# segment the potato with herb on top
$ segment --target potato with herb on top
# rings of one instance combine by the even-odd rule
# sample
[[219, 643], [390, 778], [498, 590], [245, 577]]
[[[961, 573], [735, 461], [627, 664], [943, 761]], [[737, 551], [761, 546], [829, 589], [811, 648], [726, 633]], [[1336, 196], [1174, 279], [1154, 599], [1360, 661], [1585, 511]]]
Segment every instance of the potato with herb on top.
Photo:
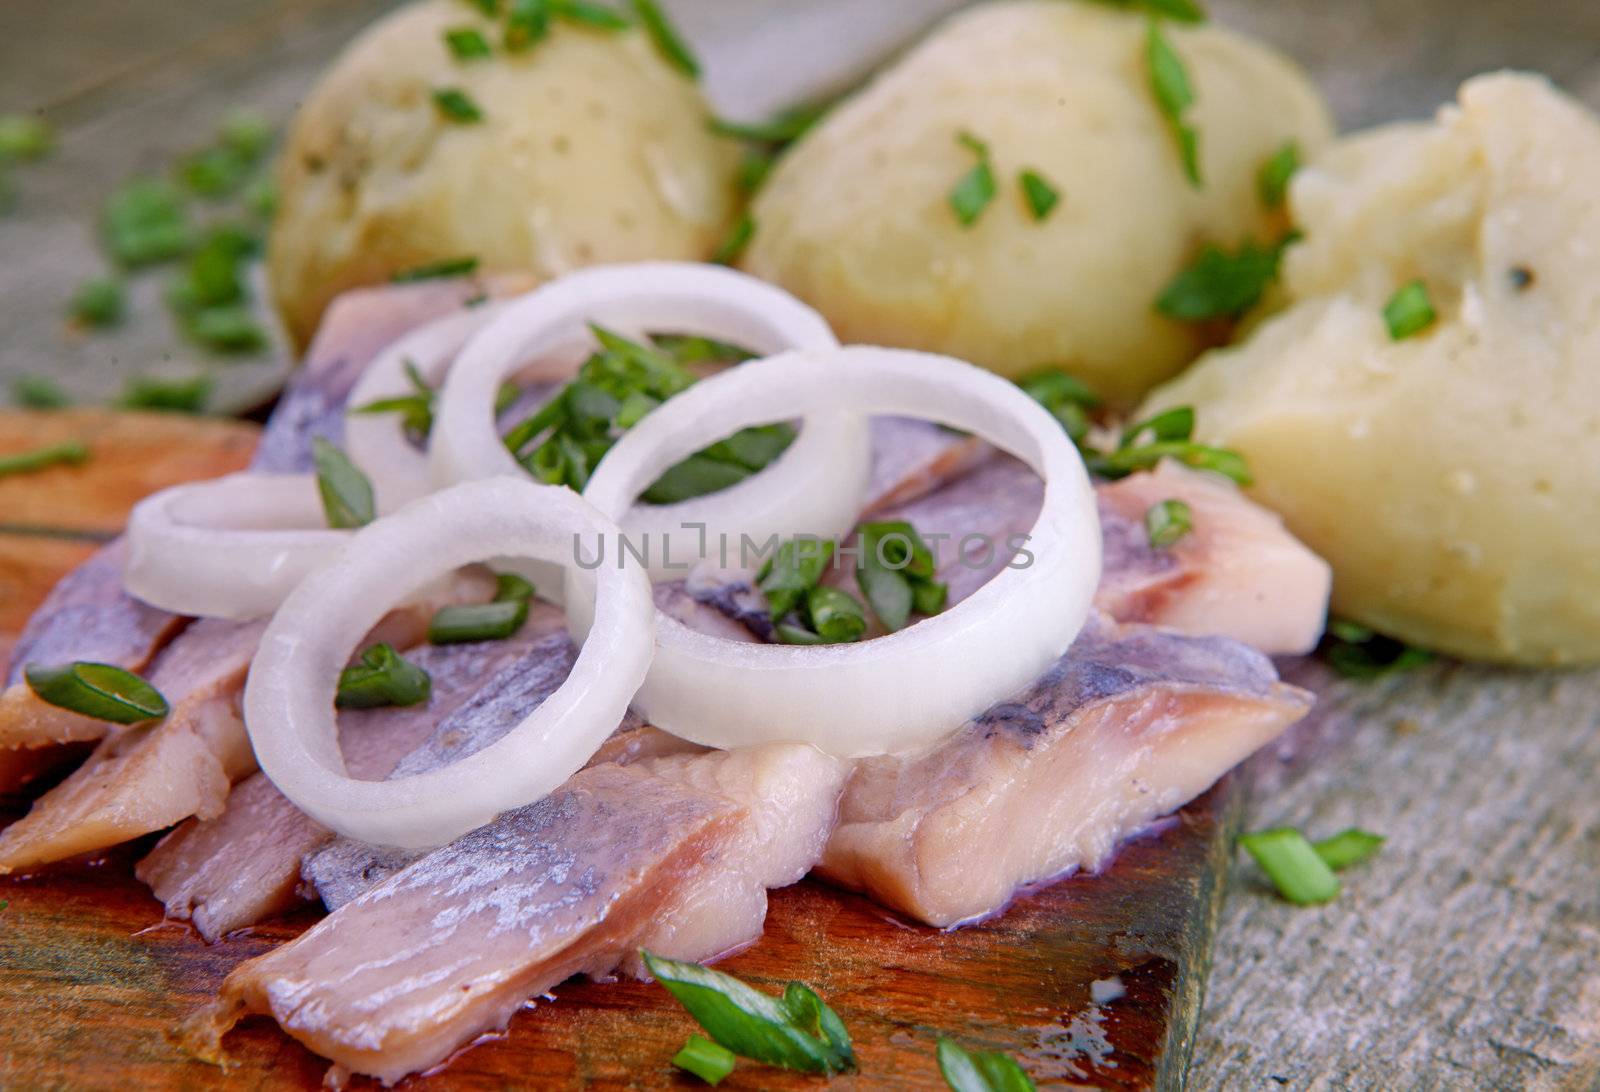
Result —
[[471, 257], [482, 272], [529, 271], [542, 278], [594, 263], [651, 259], [704, 260], [716, 249], [734, 215], [737, 148], [706, 130], [707, 107], [695, 83], [662, 55], [644, 29], [607, 29], [556, 16], [544, 36], [514, 51], [507, 47], [507, 14], [491, 20], [463, 0], [425, 0], [385, 17], [350, 45], [299, 110], [280, 163], [280, 209], [269, 244], [269, 274], [277, 304], [298, 344], [305, 344], [330, 298], [351, 287], [385, 281], [400, 270]]
[[[754, 205], [755, 232], [741, 265], [817, 306], [844, 340], [946, 352], [1012, 377], [1050, 363], [1063, 368], [1124, 405], [1178, 370], [1216, 336], [1215, 329], [1165, 316], [1154, 307], [1164, 288], [1210, 241], [1232, 249], [1249, 239], [1269, 246], [1283, 229], [1280, 211], [1265, 207], [1257, 185], [1260, 167], [1291, 140], [1309, 154], [1330, 138], [1331, 126], [1319, 94], [1292, 63], [1265, 46], [1217, 27], [1159, 23], [1158, 58], [1179, 65], [1158, 64], [1165, 93], [1185, 78], [1195, 101], [1169, 117], [1156, 97], [1150, 62], [1150, 21], [1142, 14], [1084, 2], [1022, 0], [978, 6], [949, 20], [916, 49], [830, 113], [781, 160]], [[1199, 186], [1188, 179], [1176, 124], [1197, 133]]]
[[1263, 323], [1245, 344], [1204, 357], [1187, 375], [1153, 393], [1146, 412], [1188, 403], [1197, 409], [1197, 439], [1241, 450], [1255, 475], [1254, 497], [1281, 513], [1292, 532], [1334, 566], [1333, 611], [1413, 644], [1464, 656], [1529, 664], [1600, 661], [1600, 266], [1600, 120], [1537, 77], [1501, 74], [1470, 80], [1434, 123], [1391, 126], [1345, 139], [1298, 174], [1291, 185], [1291, 207], [1306, 236], [1284, 258], [1287, 310]]

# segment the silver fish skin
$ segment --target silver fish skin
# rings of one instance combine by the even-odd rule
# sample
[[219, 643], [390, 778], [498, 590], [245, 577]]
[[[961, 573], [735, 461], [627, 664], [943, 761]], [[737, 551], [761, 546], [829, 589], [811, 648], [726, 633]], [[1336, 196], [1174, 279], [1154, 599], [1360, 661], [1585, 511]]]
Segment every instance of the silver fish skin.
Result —
[[1279, 682], [1270, 660], [1254, 649], [1227, 638], [1191, 636], [1095, 616], [1062, 658], [1023, 694], [992, 707], [941, 743], [920, 753], [869, 758], [858, 762], [819, 870], [822, 876], [927, 924], [948, 928], [999, 913], [1022, 888], [1077, 871], [1103, 867], [1122, 841], [1201, 794], [1215, 781], [1306, 713], [1314, 701], [1310, 693]]

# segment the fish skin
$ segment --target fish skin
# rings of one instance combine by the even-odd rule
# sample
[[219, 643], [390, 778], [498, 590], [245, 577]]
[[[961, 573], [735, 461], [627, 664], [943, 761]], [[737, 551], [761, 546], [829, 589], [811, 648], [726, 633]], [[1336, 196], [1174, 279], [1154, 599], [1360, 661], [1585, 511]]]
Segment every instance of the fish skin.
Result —
[[[333, 833], [300, 811], [280, 793], [264, 773], [256, 772], [234, 786], [220, 815], [210, 819], [189, 818], [164, 837], [136, 867], [136, 875], [151, 888], [171, 919], [190, 920], [208, 942], [301, 905], [308, 898], [299, 891], [302, 858], [334, 839]], [[428, 672], [433, 682], [429, 701], [418, 706], [341, 711], [338, 716], [341, 747], [350, 776], [363, 779], [385, 778], [400, 759], [424, 742], [437, 725], [480, 689], [484, 680], [520, 658], [538, 637], [535, 627], [528, 627], [507, 640], [463, 645], [422, 646], [407, 653], [407, 658]]]
[[697, 882], [705, 863], [736, 842], [744, 808], [630, 766], [603, 765], [583, 770], [550, 796], [510, 812], [421, 859], [330, 915], [297, 939], [239, 966], [224, 980], [218, 1002], [186, 1023], [182, 1036], [202, 1056], [220, 1057], [222, 1035], [249, 1011], [270, 1014], [288, 1034], [344, 1069], [392, 1083], [413, 1072], [430, 1068], [485, 1031], [503, 1027], [528, 998], [545, 993], [575, 973], [605, 974], [630, 953], [659, 910]]
[[997, 704], [945, 741], [918, 754], [865, 758], [857, 764], [818, 874], [927, 924], [949, 928], [1000, 912], [1021, 888], [1075, 871], [1101, 868], [1124, 839], [1192, 799], [1311, 709], [1311, 694], [1278, 681], [1270, 659], [1241, 643], [1222, 637], [1193, 637], [1139, 624], [1120, 626], [1099, 614], [1092, 618], [1069, 651], [1022, 695]]

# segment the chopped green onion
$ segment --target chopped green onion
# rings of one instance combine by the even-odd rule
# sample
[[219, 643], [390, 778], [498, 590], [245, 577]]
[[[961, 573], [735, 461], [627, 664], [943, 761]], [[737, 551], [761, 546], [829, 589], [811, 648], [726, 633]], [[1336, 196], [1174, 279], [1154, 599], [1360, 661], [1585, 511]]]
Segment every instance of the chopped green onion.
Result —
[[1148, 23], [1145, 47], [1145, 60], [1150, 83], [1159, 109], [1167, 121], [1178, 147], [1185, 174], [1193, 187], [1201, 188], [1202, 180], [1198, 156], [1198, 132], [1185, 121], [1185, 113], [1195, 100], [1184, 63], [1163, 33], [1158, 20], [1152, 17]]
[[184, 324], [185, 331], [198, 345], [220, 352], [233, 353], [253, 352], [265, 348], [268, 343], [268, 335], [248, 306], [227, 305], [202, 309], [190, 316]]
[[1383, 316], [1392, 340], [1399, 341], [1416, 335], [1433, 325], [1438, 316], [1432, 305], [1424, 282], [1420, 279], [1408, 283], [1394, 294], [1384, 308]]
[[1206, 12], [1193, 0], [1098, 0], [1098, 2], [1114, 7], [1126, 10], [1142, 10], [1152, 15], [1166, 17], [1176, 22], [1196, 24], [1205, 22], [1207, 18]]
[[745, 348], [722, 341], [699, 335], [663, 333], [649, 333], [649, 339], [657, 348], [670, 355], [678, 364], [686, 366], [703, 363], [738, 363], [753, 359], [755, 354]]
[[497, 18], [500, 14], [501, 7], [500, 0], [468, 0], [468, 2], [484, 16], [490, 18]]
[[700, 64], [683, 39], [673, 26], [655, 0], [630, 0], [630, 5], [637, 19], [649, 34], [657, 49], [667, 61], [691, 79], [698, 79], [701, 72]]
[[87, 460], [89, 453], [87, 448], [82, 442], [74, 440], [47, 445], [25, 452], [0, 456], [0, 477], [38, 471], [60, 465], [78, 465]]
[[835, 1012], [804, 984], [791, 981], [780, 999], [758, 991], [734, 977], [696, 964], [663, 959], [646, 951], [640, 953], [652, 976], [682, 1004], [715, 1042], [738, 1056], [793, 1070], [828, 1075], [856, 1069], [856, 1062], [847, 1030]]
[[190, 192], [202, 197], [216, 199], [231, 195], [243, 185], [250, 171], [250, 164], [229, 147], [212, 147], [193, 153], [181, 161], [176, 172], [179, 180]]
[[1191, 406], [1177, 406], [1127, 426], [1122, 433], [1120, 441], [1122, 447], [1130, 447], [1146, 440], [1147, 434], [1150, 441], [1157, 442], [1189, 440], [1192, 436], [1196, 417], [1195, 412]]
[[730, 265], [737, 261], [749, 244], [755, 233], [757, 225], [755, 219], [749, 211], [744, 211], [712, 255], [712, 261], [717, 264]]
[[1149, 543], [1153, 548], [1164, 549], [1174, 545], [1192, 531], [1192, 512], [1188, 504], [1178, 499], [1167, 499], [1153, 505], [1147, 510], [1144, 520]]
[[848, 593], [829, 586], [815, 586], [806, 591], [806, 612], [813, 630], [825, 643], [848, 643], [856, 640], [864, 634], [867, 627], [861, 603]]
[[23, 408], [39, 410], [59, 409], [70, 405], [72, 401], [56, 380], [49, 376], [36, 374], [23, 374], [12, 380], [11, 395], [14, 402]]
[[312, 441], [314, 462], [318, 480], [318, 486], [329, 527], [337, 529], [351, 529], [366, 525], [375, 518], [374, 497], [371, 483], [340, 448], [322, 437], [314, 437]]
[[1157, 310], [1173, 318], [1193, 322], [1236, 318], [1255, 305], [1268, 287], [1277, 278], [1283, 250], [1298, 236], [1291, 236], [1276, 245], [1264, 248], [1248, 241], [1232, 254], [1214, 245], [1206, 245], [1195, 262], [1172, 278], [1157, 300]]
[[101, 215], [101, 232], [108, 251], [122, 265], [133, 267], [169, 260], [183, 254], [192, 244], [192, 233], [181, 199], [170, 185], [155, 179], [135, 179], [124, 185], [107, 200]]
[[1313, 843], [1313, 848], [1328, 867], [1336, 871], [1362, 862], [1375, 855], [1386, 841], [1385, 837], [1356, 828], [1351, 828]]
[[468, 61], [492, 56], [492, 49], [486, 37], [476, 27], [447, 28], [443, 33], [444, 40], [455, 60]]
[[392, 274], [390, 278], [391, 283], [408, 283], [420, 281], [468, 276], [476, 272], [479, 266], [479, 258], [471, 256], [464, 256], [437, 260], [402, 269]]
[[1347, 620], [1333, 619], [1328, 623], [1328, 634], [1319, 651], [1327, 663], [1342, 677], [1357, 679], [1373, 679], [1422, 666], [1434, 660], [1433, 653], [1377, 633], [1369, 628]]
[[1239, 843], [1255, 860], [1283, 897], [1298, 905], [1314, 905], [1329, 901], [1339, 893], [1340, 885], [1332, 870], [1300, 832], [1291, 828], [1277, 828], [1240, 836]]
[[59, 666], [28, 664], [23, 671], [26, 683], [35, 695], [46, 703], [97, 719], [125, 725], [138, 723], [166, 716], [169, 709], [166, 699], [153, 687], [138, 675], [113, 665], [89, 662], [77, 662]]
[[987, 145], [970, 133], [962, 132], [957, 135], [957, 142], [977, 156], [977, 163], [957, 182], [948, 195], [948, 202], [962, 227], [971, 227], [996, 196], [996, 186]]
[[406, 660], [388, 643], [380, 643], [366, 649], [356, 664], [346, 668], [340, 674], [335, 704], [341, 708], [365, 709], [389, 706], [411, 706], [427, 701], [431, 695], [431, 678], [425, 670]]
[[779, 622], [774, 626], [774, 631], [779, 643], [799, 645], [818, 645], [827, 643], [824, 638], [801, 625], [787, 622]]
[[99, 277], [83, 282], [74, 294], [69, 305], [69, 314], [72, 319], [83, 326], [101, 328], [113, 326], [121, 322], [125, 313], [125, 294], [121, 280], [114, 277]]
[[911, 581], [904, 573], [868, 563], [864, 556], [858, 564], [856, 572], [857, 583], [868, 604], [887, 630], [894, 632], [905, 627], [915, 606], [915, 596]]
[[550, 8], [548, 0], [512, 0], [504, 31], [503, 44], [509, 52], [523, 52], [546, 37], [550, 26]]
[[10, 160], [21, 161], [41, 158], [51, 150], [54, 142], [54, 134], [51, 126], [40, 117], [24, 114], [0, 114], [0, 161]]
[[766, 597], [771, 615], [775, 620], [787, 615], [797, 607], [806, 591], [817, 585], [832, 558], [834, 545], [831, 540], [802, 536], [782, 541], [774, 557], [765, 562], [758, 574], [757, 587]]
[[246, 109], [237, 109], [229, 113], [223, 120], [219, 129], [218, 139], [222, 145], [229, 148], [242, 158], [253, 163], [258, 162], [270, 148], [274, 137], [274, 128], [268, 120], [256, 112]]
[[692, 455], [667, 469], [639, 498], [646, 503], [660, 505], [671, 504], [717, 492], [735, 485], [749, 477], [751, 471], [739, 465], [697, 454]]
[[504, 639], [516, 633], [526, 621], [528, 610], [527, 600], [448, 606], [439, 609], [431, 619], [427, 640], [436, 645]]
[[1275, 210], [1285, 205], [1290, 181], [1301, 165], [1301, 156], [1298, 143], [1290, 139], [1260, 166], [1257, 177], [1258, 195], [1264, 207]]
[[797, 140], [812, 128], [825, 112], [823, 106], [809, 105], [785, 111], [764, 122], [738, 122], [720, 118], [713, 118], [708, 121], [709, 128], [717, 134], [755, 143], [787, 144]]
[[1018, 380], [1018, 385], [1029, 395], [1050, 411], [1075, 443], [1081, 444], [1087, 437], [1090, 427], [1089, 411], [1100, 404], [1100, 399], [1087, 385], [1057, 368], [1044, 368]]
[[214, 383], [209, 376], [201, 375], [188, 379], [170, 380], [152, 377], [134, 377], [129, 380], [116, 404], [121, 409], [146, 410], [198, 414], [204, 410]]
[[631, 24], [626, 17], [602, 5], [581, 0], [550, 0], [550, 8], [553, 15], [572, 22], [607, 31], [620, 31], [628, 28]]
[[262, 220], [270, 220], [278, 209], [279, 193], [274, 179], [266, 177], [256, 179], [246, 188], [242, 200], [247, 210]]
[[948, 584], [929, 580], [919, 580], [912, 583], [913, 601], [913, 609], [918, 613], [929, 615], [937, 614], [945, 608], [948, 600]]
[[1120, 478], [1136, 471], [1153, 468], [1162, 458], [1173, 458], [1192, 468], [1210, 471], [1227, 477], [1240, 485], [1252, 485], [1253, 478], [1243, 457], [1234, 451], [1185, 441], [1162, 441], [1102, 454], [1086, 455], [1086, 460], [1092, 472], [1108, 478]]
[[440, 114], [449, 121], [465, 124], [476, 123], [484, 118], [483, 112], [473, 99], [462, 89], [453, 87], [433, 89], [432, 98]]
[[968, 1051], [949, 1039], [939, 1038], [937, 1052], [940, 1071], [947, 1085], [955, 1092], [1034, 1092], [1035, 1086], [1031, 1079], [1015, 1060], [1003, 1053], [995, 1052]]
[[1038, 222], [1046, 219], [1059, 201], [1059, 194], [1055, 187], [1036, 171], [1029, 169], [1019, 172], [1018, 181], [1033, 217]]
[[429, 643], [442, 644], [473, 642], [506, 638], [518, 631], [526, 621], [530, 603], [535, 594], [535, 586], [517, 574], [507, 573], [497, 576], [497, 593], [492, 603], [448, 606], [438, 610], [431, 621], [428, 633]]
[[734, 1069], [736, 1056], [730, 1051], [696, 1034], [691, 1034], [683, 1047], [672, 1059], [672, 1064], [699, 1077], [708, 1084], [716, 1085]]

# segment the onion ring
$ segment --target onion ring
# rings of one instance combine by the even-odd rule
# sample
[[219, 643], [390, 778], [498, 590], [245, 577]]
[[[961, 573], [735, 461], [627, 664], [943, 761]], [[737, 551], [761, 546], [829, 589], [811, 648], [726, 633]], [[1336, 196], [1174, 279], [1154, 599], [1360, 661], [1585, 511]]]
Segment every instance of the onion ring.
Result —
[[[1078, 450], [1052, 416], [1014, 384], [959, 360], [912, 351], [854, 347], [823, 352], [794, 352], [743, 365], [701, 382], [657, 409], [617, 442], [592, 477], [583, 495], [609, 516], [625, 512], [662, 469], [706, 443], [712, 435], [845, 403], [863, 412], [922, 417], [973, 432], [1030, 465], [1045, 481], [1043, 506], [1025, 547], [1033, 559], [1026, 567], [1008, 567], [952, 608], [898, 632], [856, 645], [808, 646], [751, 645], [707, 636], [665, 615], [657, 618], [657, 655], [634, 706], [656, 726], [696, 743], [726, 748], [774, 740], [803, 740], [841, 758], [905, 750], [933, 743], [970, 718], [1030, 683], [1070, 646], [1086, 617], [1100, 571], [1101, 540], [1094, 494]], [[587, 592], [569, 576], [567, 599], [573, 632], [582, 632], [588, 613]]]
[[[595, 322], [636, 338], [651, 330], [696, 334], [729, 341], [761, 354], [797, 349], [830, 349], [838, 344], [822, 317], [777, 287], [723, 267], [682, 263], [643, 263], [587, 269], [560, 279], [508, 304], [497, 319], [469, 342], [448, 375], [438, 401], [430, 452], [436, 484], [525, 471], [500, 440], [492, 408], [499, 385], [515, 367], [532, 358], [593, 344], [587, 323]], [[779, 414], [777, 419], [804, 417], [799, 435], [782, 456], [762, 471], [718, 493], [670, 505], [638, 505], [615, 514], [631, 541], [646, 547], [652, 579], [676, 576], [674, 563], [700, 558], [699, 544], [727, 533], [767, 534], [780, 529], [830, 535], [851, 526], [865, 496], [871, 457], [866, 418], [835, 400], [803, 414]], [[705, 431], [703, 447], [736, 430]]]
[[357, 408], [379, 401], [416, 393], [405, 364], [413, 365], [424, 382], [438, 388], [463, 346], [500, 312], [502, 303], [485, 303], [441, 318], [410, 332], [383, 350], [368, 366], [350, 394], [344, 422], [345, 452], [370, 477], [379, 513], [388, 513], [432, 491], [433, 485], [427, 453], [410, 442], [394, 414], [358, 413]]
[[568, 679], [516, 727], [491, 745], [440, 770], [389, 781], [361, 781], [349, 777], [337, 741], [334, 708], [337, 677], [366, 631], [395, 603], [445, 572], [495, 555], [528, 556], [555, 563], [571, 563], [577, 535], [616, 535], [613, 522], [571, 490], [502, 478], [463, 484], [429, 496], [356, 532], [336, 561], [312, 574], [289, 595], [266, 630], [250, 671], [244, 702], [246, 724], [260, 766], [283, 794], [311, 817], [343, 835], [382, 845], [413, 849], [434, 847], [548, 793], [581, 767], [619, 724], [651, 660], [654, 614], [648, 582], [637, 569], [577, 570], [572, 586], [594, 603], [592, 624]]
[[307, 573], [330, 560], [350, 539], [351, 531], [328, 529], [315, 475], [240, 472], [215, 479], [170, 487], [142, 500], [131, 511], [126, 531], [130, 551], [122, 579], [127, 592], [140, 600], [173, 613], [244, 620], [271, 614]]

